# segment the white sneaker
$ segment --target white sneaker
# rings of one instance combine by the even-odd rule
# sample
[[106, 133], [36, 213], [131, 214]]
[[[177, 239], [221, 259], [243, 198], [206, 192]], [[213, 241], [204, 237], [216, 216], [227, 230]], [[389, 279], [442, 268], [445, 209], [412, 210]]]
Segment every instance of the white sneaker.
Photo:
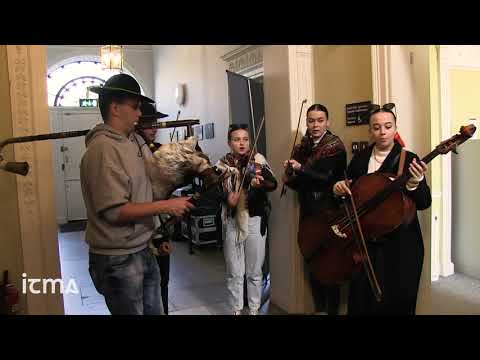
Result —
[[258, 315], [258, 310], [249, 310], [249, 315], [255, 316]]
[[232, 315], [242, 315], [242, 314], [241, 310], [238, 310], [234, 311]]

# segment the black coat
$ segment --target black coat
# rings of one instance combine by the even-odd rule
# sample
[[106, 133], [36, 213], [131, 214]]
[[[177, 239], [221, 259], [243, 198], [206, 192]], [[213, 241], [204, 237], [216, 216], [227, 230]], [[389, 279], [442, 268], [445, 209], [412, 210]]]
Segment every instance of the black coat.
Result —
[[297, 160], [303, 166], [293, 176], [289, 177], [285, 184], [289, 187], [298, 192], [300, 207], [300, 218], [319, 213], [326, 209], [331, 209], [337, 207], [337, 202], [334, 198], [332, 189], [335, 182], [344, 178], [344, 172], [347, 164], [345, 147], [340, 138], [328, 131], [317, 146], [313, 148], [304, 141], [295, 147], [293, 155], [293, 159]]
[[[407, 225], [402, 225], [375, 243], [368, 242], [368, 249], [371, 261], [384, 296], [383, 302], [377, 304], [364, 271], [356, 274], [350, 284], [350, 290], [348, 308], [348, 314], [415, 314], [417, 295], [424, 258], [424, 247], [422, 235], [417, 215], [416, 213], [413, 221]], [[360, 176], [368, 174], [368, 165], [374, 145], [354, 156], [347, 169], [348, 178], [353, 180], [353, 184]], [[418, 211], [429, 208], [431, 204], [431, 194], [425, 177], [414, 191], [404, 190], [405, 194], [412, 198]], [[401, 146], [397, 142], [378, 171], [397, 174]], [[403, 173], [407, 173], [409, 165], [414, 158], [419, 159], [417, 155], [407, 151]]]

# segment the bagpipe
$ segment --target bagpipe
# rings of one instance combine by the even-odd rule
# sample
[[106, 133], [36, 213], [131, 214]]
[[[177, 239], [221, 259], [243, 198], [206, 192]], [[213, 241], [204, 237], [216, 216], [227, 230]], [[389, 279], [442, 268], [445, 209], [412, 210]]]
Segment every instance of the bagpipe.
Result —
[[[3, 153], [3, 149], [6, 145], [31, 142], [60, 139], [85, 136], [91, 129], [86, 130], [70, 131], [26, 136], [9, 138], [0, 142], [0, 169], [12, 173], [19, 175], [26, 176], [29, 171], [29, 164], [26, 162], [13, 162], [5, 160]], [[159, 122], [154, 122], [152, 118], [152, 122], [143, 124], [137, 124], [135, 129], [141, 129], [156, 128], [160, 129], [165, 128], [187, 127], [187, 136], [193, 136], [193, 131], [192, 127], [200, 123], [200, 119], [194, 119]]]

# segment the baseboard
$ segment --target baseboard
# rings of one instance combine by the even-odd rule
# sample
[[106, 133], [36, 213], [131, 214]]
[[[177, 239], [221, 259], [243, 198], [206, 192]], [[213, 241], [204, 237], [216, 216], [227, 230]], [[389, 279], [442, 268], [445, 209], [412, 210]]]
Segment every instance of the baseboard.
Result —
[[269, 313], [272, 314], [272, 313], [276, 315], [286, 315], [289, 313], [281, 307], [277, 305], [270, 300], [269, 309]]
[[448, 262], [448, 263], [444, 265], [441, 267], [441, 271], [440, 275], [444, 277], [449, 276], [454, 274], [454, 265], [452, 262]]

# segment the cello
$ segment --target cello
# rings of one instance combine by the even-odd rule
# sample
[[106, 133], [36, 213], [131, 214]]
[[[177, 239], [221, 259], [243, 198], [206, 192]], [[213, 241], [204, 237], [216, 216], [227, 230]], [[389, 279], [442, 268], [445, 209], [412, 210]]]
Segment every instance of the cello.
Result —
[[[402, 224], [409, 224], [414, 218], [416, 211], [415, 205], [411, 198], [405, 195], [402, 191], [411, 175], [409, 172], [400, 176], [376, 172], [360, 177], [351, 188], [352, 195], [348, 201], [344, 198], [344, 206], [342, 210], [326, 212], [324, 216], [312, 216], [304, 218], [299, 225], [298, 242], [300, 250], [316, 280], [323, 285], [330, 285], [341, 284], [351, 279], [353, 274], [364, 267], [377, 300], [380, 301], [382, 293], [375, 276], [368, 254], [365, 241], [373, 241], [393, 231]], [[476, 130], [474, 125], [460, 127], [460, 132], [436, 146], [434, 150], [427, 155], [421, 160], [427, 164], [440, 154], [444, 155], [451, 151], [455, 153], [458, 146], [473, 136]]]

